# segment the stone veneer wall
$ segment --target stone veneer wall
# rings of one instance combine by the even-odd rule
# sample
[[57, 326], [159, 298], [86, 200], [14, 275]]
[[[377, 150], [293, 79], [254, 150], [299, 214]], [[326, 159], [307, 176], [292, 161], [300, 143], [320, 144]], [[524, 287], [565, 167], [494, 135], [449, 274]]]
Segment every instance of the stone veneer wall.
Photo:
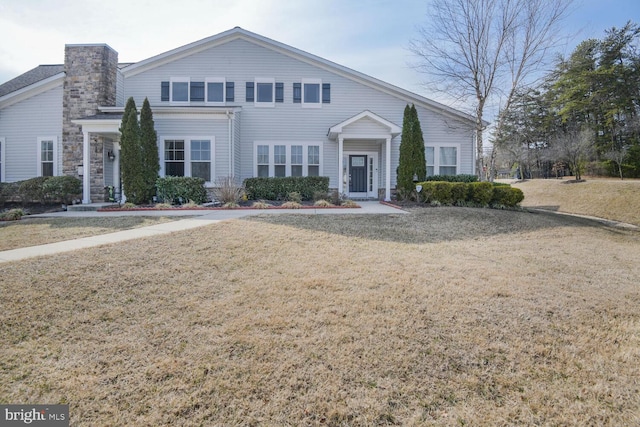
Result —
[[[83, 164], [83, 135], [81, 127], [70, 121], [83, 118], [97, 114], [99, 106], [115, 106], [118, 53], [104, 43], [98, 45], [66, 45], [64, 69], [66, 74], [63, 89], [63, 174], [77, 177], [82, 179], [78, 174], [78, 167]], [[104, 194], [104, 158], [103, 139], [92, 134], [90, 146], [91, 170], [91, 201], [102, 201]]]

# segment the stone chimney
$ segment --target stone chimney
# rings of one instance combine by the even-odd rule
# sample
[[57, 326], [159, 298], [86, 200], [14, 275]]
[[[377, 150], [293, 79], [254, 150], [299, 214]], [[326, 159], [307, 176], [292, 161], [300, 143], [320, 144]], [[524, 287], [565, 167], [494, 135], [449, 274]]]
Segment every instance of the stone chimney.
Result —
[[[105, 44], [88, 44], [86, 45], [66, 45], [64, 69], [66, 74], [63, 89], [63, 174], [79, 177], [78, 172], [78, 167], [83, 164], [83, 135], [81, 126], [75, 124], [70, 121], [95, 115], [99, 113], [98, 106], [115, 106], [118, 56], [117, 52]], [[91, 199], [98, 200], [102, 197], [104, 184], [103, 141], [98, 135], [92, 135], [90, 151], [91, 155]]]

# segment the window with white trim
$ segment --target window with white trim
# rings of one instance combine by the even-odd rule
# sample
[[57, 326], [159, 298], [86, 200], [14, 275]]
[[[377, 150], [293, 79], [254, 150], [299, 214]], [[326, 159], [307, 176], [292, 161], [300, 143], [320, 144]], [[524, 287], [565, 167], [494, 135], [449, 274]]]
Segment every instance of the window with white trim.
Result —
[[455, 175], [459, 173], [460, 167], [460, 163], [459, 158], [460, 150], [458, 145], [451, 145], [441, 144], [443, 145], [427, 146], [425, 148], [425, 154], [427, 170], [427, 176], [440, 175]]
[[40, 137], [37, 139], [38, 143], [38, 150], [37, 157], [38, 167], [37, 176], [53, 176], [57, 175], [57, 138], [53, 137]]
[[223, 105], [225, 102], [226, 96], [225, 94], [226, 82], [224, 78], [207, 78], [205, 81], [205, 100], [207, 104], [219, 105]]
[[321, 92], [322, 84], [321, 80], [317, 79], [302, 79], [302, 106], [308, 108], [319, 108], [322, 106], [321, 101]]
[[203, 179], [208, 183], [212, 181], [213, 169], [213, 157], [214, 139], [207, 137], [190, 137], [185, 138], [171, 137], [165, 137], [163, 141], [164, 160], [163, 167], [164, 176], [177, 176], [198, 177]]
[[190, 86], [190, 78], [186, 77], [172, 77], [170, 80], [170, 101], [173, 103], [182, 104], [186, 104], [189, 102]]
[[254, 105], [257, 107], [275, 107], [275, 79], [265, 78], [256, 78], [254, 83]]
[[314, 142], [302, 143], [298, 142], [292, 143], [288, 143], [265, 141], [260, 141], [255, 143], [254, 154], [255, 165], [254, 176], [263, 177], [311, 176], [320, 176], [322, 172], [321, 166], [321, 144]]

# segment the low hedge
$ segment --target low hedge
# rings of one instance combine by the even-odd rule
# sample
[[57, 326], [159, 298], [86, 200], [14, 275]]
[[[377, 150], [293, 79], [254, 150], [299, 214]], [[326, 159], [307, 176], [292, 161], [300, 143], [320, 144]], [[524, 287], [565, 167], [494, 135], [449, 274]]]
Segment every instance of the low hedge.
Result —
[[456, 182], [466, 182], [464, 183], [477, 182], [479, 178], [475, 175], [469, 174], [459, 174], [457, 175], [435, 175], [429, 176], [424, 180], [428, 182], [431, 181]]
[[426, 203], [436, 203], [444, 205], [467, 206], [480, 206], [505, 207], [510, 208], [515, 207], [524, 199], [524, 195], [520, 189], [502, 185], [496, 186], [488, 182], [455, 182], [433, 181], [427, 181], [419, 184], [422, 188], [419, 194], [419, 200]]
[[313, 200], [315, 194], [322, 193], [327, 194], [329, 191], [329, 177], [315, 177], [263, 177], [249, 178], [244, 180], [244, 186], [248, 199], [255, 200], [285, 200], [289, 194], [295, 192], [300, 194], [302, 200]]
[[208, 197], [204, 179], [195, 177], [184, 177], [169, 176], [158, 178], [156, 182], [157, 192], [158, 197], [162, 202], [174, 204], [181, 204], [191, 202], [198, 204], [206, 203]]
[[69, 204], [75, 199], [81, 197], [82, 193], [82, 181], [74, 177], [68, 176], [56, 176], [52, 177], [37, 177], [12, 183], [0, 183], [0, 203], [9, 202], [34, 203], [55, 203], [57, 202]]

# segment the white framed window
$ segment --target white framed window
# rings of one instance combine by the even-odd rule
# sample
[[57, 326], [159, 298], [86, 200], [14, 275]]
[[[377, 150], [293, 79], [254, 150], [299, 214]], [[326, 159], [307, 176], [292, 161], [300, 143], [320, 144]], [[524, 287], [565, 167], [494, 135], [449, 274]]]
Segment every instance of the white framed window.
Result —
[[226, 98], [226, 80], [223, 78], [206, 78], [205, 81], [205, 103], [212, 105], [224, 105]]
[[302, 79], [302, 88], [301, 92], [302, 100], [302, 107], [307, 108], [321, 108], [322, 104], [321, 100], [322, 90], [322, 81], [318, 79]]
[[256, 141], [254, 144], [254, 176], [261, 177], [309, 176], [322, 176], [322, 145], [318, 142], [300, 142], [284, 143], [280, 141]]
[[5, 142], [5, 138], [1, 137], [0, 138], [0, 182], [5, 182], [5, 162], [4, 157], [6, 149]]
[[254, 105], [257, 107], [275, 107], [275, 79], [271, 78], [256, 78], [254, 82]]
[[164, 159], [161, 165], [161, 174], [164, 176], [177, 176], [198, 177], [204, 179], [207, 184], [212, 183], [213, 169], [213, 155], [215, 142], [213, 137], [172, 137], [169, 136], [161, 138], [162, 159]]
[[37, 176], [57, 176], [57, 137], [37, 137], [37, 161], [38, 165]]
[[170, 80], [170, 102], [174, 104], [181, 105], [185, 105], [189, 103], [190, 85], [190, 77], [172, 77]]
[[425, 156], [428, 176], [437, 175], [457, 175], [460, 170], [460, 148], [459, 144], [438, 144], [440, 145], [428, 146], [425, 147]]

